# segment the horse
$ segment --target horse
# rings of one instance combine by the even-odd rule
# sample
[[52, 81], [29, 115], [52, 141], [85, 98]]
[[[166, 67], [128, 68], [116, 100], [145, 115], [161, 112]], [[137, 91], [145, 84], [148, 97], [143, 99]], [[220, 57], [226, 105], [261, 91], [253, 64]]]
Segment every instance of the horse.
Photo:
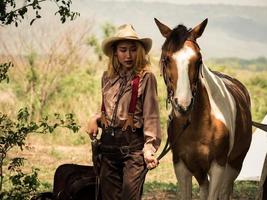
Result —
[[181, 24], [172, 29], [155, 18], [155, 22], [165, 40], [162, 46], [161, 58], [160, 60], [161, 72], [163, 76], [167, 90], [167, 99], [172, 108], [169, 115], [168, 138], [172, 152], [174, 169], [177, 180], [180, 187], [180, 199], [187, 200], [192, 199], [192, 177], [194, 176], [200, 186], [200, 200], [223, 200], [230, 199], [233, 189], [234, 180], [236, 179], [242, 167], [243, 161], [250, 146], [252, 135], [252, 125], [266, 129], [266, 125], [258, 124], [252, 121], [250, 96], [244, 85], [236, 79], [222, 73], [210, 70], [203, 62], [201, 52], [197, 40], [202, 35], [208, 22], [208, 18], [193, 28], [188, 29], [187, 27]]

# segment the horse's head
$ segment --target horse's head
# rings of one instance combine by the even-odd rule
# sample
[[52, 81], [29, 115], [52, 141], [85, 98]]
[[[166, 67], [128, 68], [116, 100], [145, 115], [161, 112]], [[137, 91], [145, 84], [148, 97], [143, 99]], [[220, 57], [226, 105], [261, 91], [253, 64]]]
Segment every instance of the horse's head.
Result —
[[178, 25], [176, 28], [172, 29], [155, 19], [155, 21], [161, 33], [166, 39], [162, 47], [161, 61], [162, 71], [165, 83], [167, 87], [168, 95], [168, 99], [171, 103], [174, 110], [184, 115], [190, 112], [191, 108], [193, 107], [194, 99], [196, 93], [197, 85], [199, 78], [199, 71], [202, 63], [202, 59], [199, 46], [196, 41], [202, 34], [207, 24], [208, 20], [206, 18], [203, 22], [192, 29], [188, 29], [182, 25]]

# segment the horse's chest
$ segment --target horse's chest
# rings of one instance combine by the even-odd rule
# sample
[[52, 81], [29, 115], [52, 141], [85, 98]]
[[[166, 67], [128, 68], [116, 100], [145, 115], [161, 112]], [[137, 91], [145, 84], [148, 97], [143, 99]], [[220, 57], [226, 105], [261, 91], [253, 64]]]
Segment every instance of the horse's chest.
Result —
[[185, 143], [182, 142], [182, 139], [179, 143], [179, 147], [177, 152], [179, 157], [183, 159], [184, 160], [204, 160], [202, 161], [208, 160], [208, 159], [210, 156], [212, 150], [210, 145], [208, 144], [202, 144], [201, 142], [197, 141], [192, 141]]
[[192, 129], [184, 133], [177, 141], [177, 145], [173, 149], [174, 162], [178, 162], [179, 159], [181, 159], [189, 165], [194, 166], [195, 164], [199, 165], [208, 166], [212, 160], [216, 159], [225, 160], [227, 156], [229, 141], [228, 135], [220, 135], [216, 134], [212, 131], [199, 131], [197, 135]]

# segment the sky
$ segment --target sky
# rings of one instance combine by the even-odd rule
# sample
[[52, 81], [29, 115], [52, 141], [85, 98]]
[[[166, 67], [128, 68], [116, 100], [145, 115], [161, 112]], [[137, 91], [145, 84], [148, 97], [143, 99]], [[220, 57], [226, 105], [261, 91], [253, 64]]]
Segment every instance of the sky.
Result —
[[[254, 6], [267, 6], [267, 0], [115, 0], [118, 1], [135, 1], [154, 2], [158, 2], [180, 4], [218, 4], [235, 5]], [[96, 0], [99, 1], [114, 1], [112, 0]]]
[[[204, 34], [199, 40], [202, 50], [203, 55], [208, 58], [217, 57], [238, 57], [248, 59], [256, 58], [260, 56], [267, 57], [267, 41], [266, 37], [267, 31], [267, 23], [265, 19], [267, 18], [267, 0], [212, 0], [133, 0], [74, 0], [72, 5], [76, 5], [72, 9], [81, 13], [80, 22], [84, 20], [90, 25], [92, 33], [96, 34], [100, 39], [102, 36], [102, 30], [101, 25], [105, 22], [109, 22], [115, 25], [119, 25], [125, 23], [132, 23], [138, 31], [139, 35], [153, 38], [153, 49], [157, 54], [164, 40], [154, 23], [153, 18], [156, 17], [171, 27], [175, 27], [179, 22], [189, 27], [195, 26], [207, 17], [209, 18], [209, 22]], [[21, 31], [16, 30], [11, 33], [6, 31], [6, 37], [18, 33], [18, 36], [13, 36], [14, 40], [19, 37], [19, 34], [24, 34], [26, 38], [30, 41], [31, 36], [38, 33], [41, 37], [43, 33], [47, 33], [52, 40], [60, 34], [63, 30], [54, 31], [54, 27], [58, 26], [59, 22], [59, 17], [54, 15], [54, 13], [51, 9], [47, 9], [52, 20], [48, 21], [48, 17], [44, 17], [31, 28], [21, 27]], [[243, 5], [242, 7], [234, 6], [213, 6], [215, 7], [204, 6], [198, 10], [189, 6], [187, 9], [180, 8], [180, 5], [170, 5], [152, 4], [149, 8], [143, 9], [144, 4], [135, 3], [129, 8], [125, 10], [125, 5], [118, 3], [118, 1], [127, 2], [156, 2], [188, 3], [223, 3]], [[20, 45], [21, 42], [14, 41], [14, 45]], [[248, 5], [253, 6], [265, 6], [263, 7], [247, 7]], [[0, 48], [0, 55], [4, 50], [4, 48]], [[1, 39], [5, 37], [1, 31]], [[168, 13], [163, 9], [170, 9]], [[131, 12], [135, 12], [135, 15], [131, 15]], [[44, 24], [40, 24], [43, 19]], [[76, 21], [72, 23], [80, 24]], [[91, 4], [93, 1], [98, 3]], [[163, 8], [158, 10], [159, 6]], [[109, 3], [102, 2], [109, 1]]]

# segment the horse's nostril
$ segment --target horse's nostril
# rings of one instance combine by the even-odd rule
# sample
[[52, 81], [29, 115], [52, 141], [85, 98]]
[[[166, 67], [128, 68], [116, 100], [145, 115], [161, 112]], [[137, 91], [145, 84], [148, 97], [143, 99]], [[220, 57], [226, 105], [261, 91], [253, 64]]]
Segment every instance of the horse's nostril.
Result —
[[177, 108], [178, 106], [180, 110], [181, 108], [182, 111], [186, 111], [188, 107], [180, 104], [178, 101], [178, 98], [174, 98], [174, 102]]
[[176, 98], [174, 98], [173, 101], [173, 105], [175, 109], [176, 110], [182, 114], [186, 114], [188, 112], [189, 108], [189, 106], [184, 106], [178, 103], [178, 99]]
[[180, 111], [185, 112], [189, 109], [186, 109], [189, 107], [183, 107], [185, 106], [178, 105], [178, 107], [182, 110]]

